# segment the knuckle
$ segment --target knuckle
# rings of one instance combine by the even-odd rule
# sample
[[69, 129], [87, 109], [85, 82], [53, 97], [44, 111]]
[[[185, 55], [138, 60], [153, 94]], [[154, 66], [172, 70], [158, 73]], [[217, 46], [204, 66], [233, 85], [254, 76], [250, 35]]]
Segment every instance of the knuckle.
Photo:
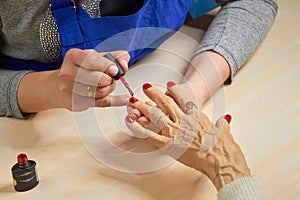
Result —
[[104, 93], [106, 92], [101, 89], [96, 88], [95, 95], [96, 98], [100, 98], [104, 97], [106, 93]]
[[66, 53], [65, 57], [67, 58], [71, 58], [77, 56], [80, 52], [82, 50], [78, 49], [73, 48], [73, 49], [68, 50]]
[[126, 57], [126, 59], [130, 59], [130, 55], [128, 51], [122, 50], [120, 51], [118, 51], [114, 52], [116, 58]]
[[168, 96], [163, 96], [165, 97], [161, 98], [161, 103], [164, 105], [169, 105], [173, 103], [174, 103], [174, 99]]
[[108, 98], [103, 98], [96, 100], [96, 106], [99, 107], [106, 107], [110, 106], [110, 102]]
[[68, 91], [68, 86], [65, 84], [61, 84], [58, 86], [58, 89], [60, 92], [64, 92]]
[[93, 53], [91, 53], [84, 59], [83, 64], [84, 62], [84, 66], [88, 67], [91, 66], [95, 66], [95, 64], [99, 62], [99, 60], [98, 56]]

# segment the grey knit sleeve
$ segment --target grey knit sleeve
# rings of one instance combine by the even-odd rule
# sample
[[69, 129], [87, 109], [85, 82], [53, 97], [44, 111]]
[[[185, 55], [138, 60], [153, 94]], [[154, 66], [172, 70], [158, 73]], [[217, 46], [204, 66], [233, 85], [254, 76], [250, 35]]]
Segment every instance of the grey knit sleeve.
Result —
[[265, 200], [265, 197], [262, 191], [258, 186], [258, 185], [254, 178], [250, 177], [242, 177], [226, 185], [219, 191], [218, 196], [218, 200]]
[[205, 34], [204, 37], [194, 55], [196, 55], [204, 51], [212, 50], [223, 56], [229, 64], [231, 69], [231, 77], [235, 75], [239, 68], [244, 64], [257, 48], [264, 38], [270, 29], [277, 13], [277, 0], [216, 0], [221, 6], [221, 8]]
[[25, 117], [20, 111], [17, 100], [17, 91], [19, 84], [20, 81], [25, 74], [29, 72], [30, 71], [18, 71], [0, 70], [0, 116], [8, 116], [25, 119]]

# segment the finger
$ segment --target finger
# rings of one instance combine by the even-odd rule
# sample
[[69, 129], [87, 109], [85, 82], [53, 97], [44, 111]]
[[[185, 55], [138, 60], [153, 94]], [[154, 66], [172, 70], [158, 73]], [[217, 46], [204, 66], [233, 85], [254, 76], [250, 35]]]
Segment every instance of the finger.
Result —
[[139, 111], [141, 113], [141, 117], [143, 115], [147, 117], [148, 119], [149, 117], [149, 111], [152, 106], [148, 105], [147, 104], [137, 100], [136, 98], [132, 97], [129, 100], [129, 106], [132, 107], [133, 111], [134, 109]]
[[[137, 118], [139, 118], [143, 116], [143, 115], [138, 109], [131, 106], [128, 106], [127, 109], [128, 115], [133, 115]], [[146, 101], [145, 103], [150, 106], [152, 106], [157, 105], [151, 101]], [[148, 120], [145, 116], [145, 120], [146, 119], [149, 121], [149, 118]], [[142, 121], [146, 121], [144, 120], [142, 120]]]
[[186, 114], [194, 114], [199, 112], [200, 105], [198, 105], [198, 100], [196, 94], [193, 90], [189, 83], [185, 83], [178, 85], [177, 85], [173, 82], [169, 81], [167, 85], [167, 92], [165, 92], [175, 100], [175, 101]]
[[[119, 73], [122, 74], [124, 73], [122, 72], [127, 72], [128, 70], [128, 64], [130, 57], [129, 53], [126, 51], [117, 51], [113, 52], [110, 52], [103, 55], [103, 57], [111, 61], [116, 65], [118, 69], [116, 70], [115, 66], [110, 66], [107, 71], [109, 75], [115, 77], [118, 73], [119, 70], [123, 70]], [[122, 69], [119, 68], [121, 67]]]
[[146, 101], [145, 103], [150, 106], [155, 106], [156, 108], [157, 104], [155, 102], [151, 101]]
[[119, 95], [115, 96], [109, 95], [103, 98], [97, 99], [95, 99], [95, 107], [101, 107], [118, 106], [122, 106], [126, 105], [130, 96], [126, 94], [127, 95]]
[[162, 110], [157, 107], [152, 106], [148, 105], [147, 104], [140, 101], [135, 101], [135, 102], [131, 100], [131, 101], [130, 105], [139, 110], [146, 118], [150, 119], [151, 122], [159, 128], [162, 129], [166, 124], [167, 123], [171, 123], [170, 119], [169, 118]]
[[[215, 125], [216, 127], [220, 129], [220, 130], [225, 129], [229, 131], [230, 127], [229, 124], [231, 121], [231, 117], [230, 115], [227, 115], [220, 117], [217, 121]], [[230, 117], [230, 121], [229, 119]]]
[[78, 71], [76, 77], [75, 82], [78, 82], [82, 84], [95, 86], [100, 87], [104, 87], [110, 85], [114, 80], [108, 75], [102, 72], [98, 71], [89, 70], [82, 68], [78, 68]]
[[99, 107], [118, 106], [123, 106], [127, 104], [129, 97], [129, 95], [125, 95], [111, 96], [107, 96], [103, 98], [99, 99], [90, 98], [81, 96], [76, 94], [73, 94], [71, 104], [66, 107], [70, 110], [76, 111], [80, 111], [85, 110], [92, 107]]
[[106, 53], [105, 52], [101, 53], [99, 53], [93, 50], [76, 50], [72, 49], [67, 52], [66, 57], [71, 59], [74, 63], [74, 64], [78, 66], [86, 69], [98, 71], [103, 72], [108, 72], [109, 66], [113, 66], [115, 67], [117, 73], [117, 68], [115, 64], [111, 61], [107, 59], [104, 57], [102, 56]]
[[174, 122], [177, 122], [181, 117], [181, 113], [182, 113], [179, 107], [172, 98], [166, 95], [156, 87], [152, 87], [152, 85], [148, 83], [147, 83], [143, 85], [143, 89], [145, 94], [161, 108], [164, 110], [167, 115], [169, 115], [170, 119]]
[[150, 122], [150, 120], [144, 116], [143, 115], [139, 110], [130, 106], [127, 107], [128, 116], [129, 116], [133, 117], [136, 121], [144, 127], [148, 126], [148, 125]]
[[[168, 81], [167, 84], [167, 91], [165, 93], [166, 95], [171, 97], [172, 98], [173, 98], [176, 103], [176, 104], [180, 106], [180, 102], [177, 97], [178, 95], [175, 94], [177, 93], [176, 90], [171, 90], [170, 88], [177, 85], [176, 84], [176, 83], [172, 81]], [[172, 89], [174, 89], [173, 87]]]
[[118, 62], [120, 64], [126, 73], [128, 70], [128, 63], [130, 60], [130, 54], [126, 51], [114, 51], [110, 53], [113, 55], [113, 56]]
[[221, 133], [228, 133], [228, 135], [225, 135], [226, 138], [229, 139], [233, 140], [233, 138], [230, 133], [230, 129], [228, 121], [226, 120], [226, 116], [223, 116], [217, 120], [216, 125], [214, 126], [211, 124], [206, 132], [206, 134], [202, 135], [202, 146], [200, 151], [198, 155], [200, 159], [201, 158], [204, 158], [214, 147], [217, 143], [220, 137], [221, 137]]
[[108, 95], [112, 92], [113, 92], [116, 86], [116, 82], [114, 81], [113, 80], [112, 84], [104, 87], [98, 87], [87, 85], [85, 85], [78, 83], [75, 82], [74, 86], [73, 93], [86, 97], [98, 98], [102, 98]]
[[149, 118], [154, 125], [160, 130], [162, 130], [165, 126], [166, 128], [168, 124], [172, 124], [173, 123], [170, 119], [162, 110], [157, 107], [151, 107], [149, 111]]
[[133, 115], [137, 118], [141, 117], [142, 115], [142, 113], [137, 109], [129, 105], [128, 104], [127, 111], [128, 115]]
[[152, 122], [147, 118], [144, 116], [140, 116], [142, 117], [137, 118], [137, 120], [136, 120], [141, 126], [146, 127]]
[[116, 86], [116, 82], [114, 80], [111, 85], [104, 87], [96, 87], [95, 95], [94, 98], [102, 98], [109, 95], [110, 94], [114, 91]]
[[[103, 72], [110, 76], [114, 76], [118, 73], [118, 69], [115, 63], [112, 61], [103, 57], [107, 52], [102, 52], [100, 53], [95, 51], [91, 49], [90, 50], [70, 49], [67, 53], [65, 57], [65, 60], [70, 61], [76, 65], [77, 67], [81, 67], [86, 69], [98, 71]], [[118, 61], [123, 68], [125, 72], [128, 71], [128, 63], [130, 59], [130, 56], [127, 51], [114, 51], [116, 52], [111, 52], [111, 53]]]
[[161, 148], [168, 144], [171, 140], [171, 138], [168, 138], [164, 136], [159, 135], [150, 130], [147, 129], [143, 127], [138, 123], [129, 117], [126, 117], [126, 120], [125, 120], [127, 127], [131, 130], [135, 137], [141, 138], [143, 140], [147, 143], [154, 146], [158, 148]]
[[111, 77], [104, 73], [97, 71], [88, 70], [83, 68], [81, 68], [74, 66], [68, 66], [64, 65], [64, 67], [60, 69], [59, 75], [58, 76], [60, 80], [70, 81], [77, 82], [82, 84], [96, 86], [101, 87], [105, 86], [110, 85], [113, 80]]

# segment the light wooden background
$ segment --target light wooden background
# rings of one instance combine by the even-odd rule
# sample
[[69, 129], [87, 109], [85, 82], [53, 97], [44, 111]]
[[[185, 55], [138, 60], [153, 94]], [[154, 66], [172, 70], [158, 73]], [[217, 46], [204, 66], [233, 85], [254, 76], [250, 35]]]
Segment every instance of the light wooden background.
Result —
[[[144, 173], [129, 173], [113, 169], [98, 161], [95, 157], [111, 150], [99, 135], [103, 132], [109, 140], [118, 148], [139, 154], [154, 150], [127, 135], [122, 119], [126, 113], [123, 107], [115, 109], [91, 109], [85, 112], [74, 114], [65, 110], [51, 110], [39, 113], [27, 120], [21, 120], [6, 118], [0, 118], [0, 199], [199, 199], [216, 199], [216, 192], [207, 178], [203, 175], [178, 163], [174, 162], [160, 170]], [[221, 88], [214, 96], [213, 100], [206, 104], [204, 110], [212, 120], [225, 113], [231, 113], [233, 117], [232, 124], [232, 133], [244, 151], [253, 173], [268, 199], [277, 200], [294, 200], [300, 198], [300, 79], [300, 42], [299, 38], [300, 2], [296, 0], [281, 0], [279, 4], [279, 12], [274, 25], [262, 44], [250, 60], [234, 79], [232, 85]], [[143, 73], [138, 66], [125, 76], [139, 94], [141, 83], [149, 81], [161, 87], [166, 83], [170, 77], [174, 76], [174, 80], [179, 79], [178, 72], [183, 72], [186, 62], [177, 55], [187, 57], [191, 54], [194, 41], [182, 34], [177, 34], [158, 51], [138, 64], [153, 65], [160, 63], [163, 69], [161, 74], [149, 70]], [[36, 161], [40, 184], [32, 190], [23, 193], [15, 192], [13, 188], [10, 168], [16, 163], [16, 155], [21, 152], [26, 152], [30, 158]], [[184, 26], [181, 31], [196, 40], [200, 39], [202, 31]], [[130, 170], [130, 164], [121, 162], [113, 162], [112, 167]], [[147, 165], [157, 160], [137, 160], [136, 165]], [[119, 83], [117, 91], [125, 91]], [[166, 156], [162, 160], [169, 160]]]

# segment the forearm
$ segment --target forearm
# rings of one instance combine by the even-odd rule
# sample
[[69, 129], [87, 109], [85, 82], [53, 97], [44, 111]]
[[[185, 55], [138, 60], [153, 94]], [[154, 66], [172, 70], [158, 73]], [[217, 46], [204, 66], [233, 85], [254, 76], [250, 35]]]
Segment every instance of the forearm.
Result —
[[59, 99], [57, 99], [58, 94], [57, 89], [57, 78], [58, 70], [53, 70], [55, 71], [35, 72], [29, 73], [24, 76], [20, 82], [18, 90], [17, 97], [20, 109], [22, 113], [34, 113], [45, 110], [53, 108], [59, 108]]
[[185, 75], [185, 79], [191, 86], [196, 94], [200, 105], [201, 105], [212, 96], [219, 87], [227, 80], [230, 75], [230, 69], [229, 65], [223, 57], [217, 53], [212, 51], [206, 51], [208, 52], [203, 52], [195, 56], [192, 60], [189, 66]]
[[230, 80], [232, 76], [236, 74], [237, 70], [242, 66], [260, 44], [272, 25], [276, 14], [277, 8], [275, 1], [271, 0], [255, 0], [255, 2], [251, 2], [244, 0], [229, 1], [229, 0], [218, 1], [219, 3], [223, 3], [220, 11], [210, 26], [203, 39], [200, 44], [199, 48], [195, 51], [193, 59], [186, 73], [185, 78], [191, 85], [198, 98], [200, 106], [214, 94], [217, 89], [227, 80]]
[[24, 75], [25, 75], [30, 71], [18, 71], [0, 70], [0, 116], [7, 116], [11, 117], [24, 118], [19, 108], [18, 102], [17, 99], [17, 92], [20, 80], [22, 79]]
[[195, 53], [195, 55], [204, 51], [211, 50], [217, 52], [225, 58], [231, 69], [231, 76], [234, 76], [238, 70], [244, 64], [257, 48], [270, 29], [276, 16], [277, 9], [276, 0], [255, 0], [251, 1], [245, 0], [216, 0], [223, 5], [222, 6], [219, 12], [214, 19]]

